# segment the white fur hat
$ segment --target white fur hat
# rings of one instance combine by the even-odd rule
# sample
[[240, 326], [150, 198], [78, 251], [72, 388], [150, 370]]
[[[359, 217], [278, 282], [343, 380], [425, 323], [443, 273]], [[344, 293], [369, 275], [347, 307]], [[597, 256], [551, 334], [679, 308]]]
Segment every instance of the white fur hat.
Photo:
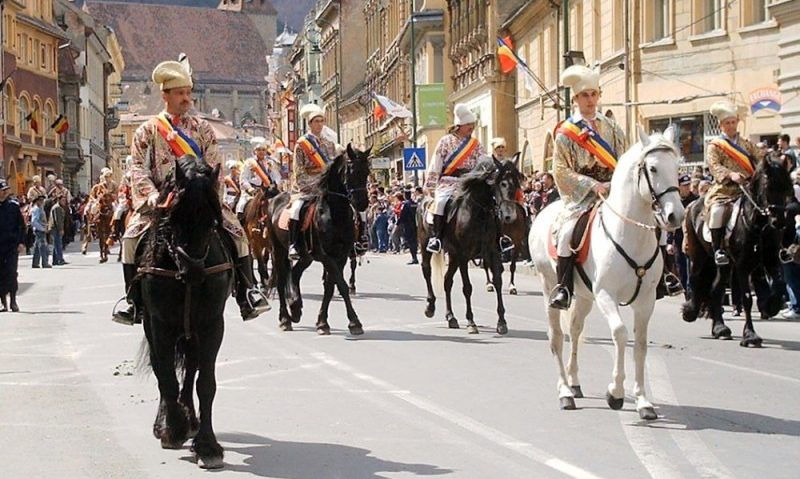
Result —
[[477, 119], [475, 115], [469, 108], [467, 105], [459, 103], [455, 105], [454, 110], [454, 125], [459, 126], [466, 125], [476, 123]]
[[731, 103], [727, 101], [721, 101], [713, 104], [710, 108], [710, 113], [714, 115], [721, 122], [728, 118], [733, 117], [738, 117], [737, 107]]
[[41, 182], [41, 177], [39, 175], [35, 175], [31, 178], [33, 182]]
[[169, 61], [159, 63], [153, 70], [153, 81], [158, 84], [162, 91], [176, 88], [191, 87], [195, 85], [192, 82], [192, 76], [180, 62]]
[[315, 104], [307, 104], [302, 107], [300, 111], [300, 115], [309, 123], [316, 117], [324, 117], [324, 110]]
[[492, 149], [495, 149], [500, 146], [507, 146], [505, 138], [499, 137], [495, 137], [497, 138], [492, 138], [490, 142]]
[[259, 137], [254, 137], [250, 139], [250, 142], [252, 146], [253, 150], [260, 148], [270, 149], [269, 148], [269, 143], [266, 138], [258, 136]]
[[564, 70], [561, 75], [561, 81], [563, 85], [570, 88], [573, 96], [585, 91], [590, 90], [600, 91], [599, 80], [599, 71], [580, 65], [572, 65]]
[[239, 162], [237, 160], [231, 159], [226, 162], [226, 167], [229, 171], [233, 169], [234, 168], [239, 168], [240, 166]]
[[101, 169], [101, 177], [111, 176], [113, 173], [111, 169], [107, 167], [105, 167]]

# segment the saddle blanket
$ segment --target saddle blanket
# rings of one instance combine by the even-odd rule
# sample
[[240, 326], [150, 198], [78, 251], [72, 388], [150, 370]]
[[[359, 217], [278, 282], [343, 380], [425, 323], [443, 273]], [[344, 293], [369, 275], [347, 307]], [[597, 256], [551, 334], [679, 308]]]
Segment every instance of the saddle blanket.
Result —
[[[317, 206], [317, 202], [312, 202], [304, 206], [301, 212], [301, 231], [304, 232], [310, 228], [314, 218]], [[291, 218], [288, 206], [282, 211], [278, 221], [278, 227], [284, 231], [288, 231]]]
[[[571, 248], [576, 256], [576, 264], [583, 264], [588, 257], [591, 241], [591, 234], [593, 222], [599, 208], [599, 203], [589, 211], [581, 215], [577, 220], [571, 241]], [[555, 260], [558, 256], [556, 246], [558, 231], [551, 223], [547, 246], [550, 257]]]
[[[743, 198], [738, 199], [740, 200], [735, 201], [729, 211], [729, 215], [725, 229], [725, 237], [726, 243], [731, 236], [741, 210], [741, 206]], [[711, 232], [707, 221], [704, 221], [702, 231], [703, 240], [710, 244], [711, 242]]]

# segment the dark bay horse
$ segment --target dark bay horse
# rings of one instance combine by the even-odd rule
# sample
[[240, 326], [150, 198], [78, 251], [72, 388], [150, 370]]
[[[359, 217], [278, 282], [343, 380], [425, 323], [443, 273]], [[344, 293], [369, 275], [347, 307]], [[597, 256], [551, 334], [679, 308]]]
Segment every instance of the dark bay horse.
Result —
[[[498, 320], [496, 330], [499, 334], [506, 334], [508, 330], [504, 316], [505, 310], [502, 297], [502, 264], [499, 245], [500, 229], [498, 206], [504, 201], [513, 201], [515, 193], [520, 187], [520, 173], [512, 162], [490, 161], [482, 162], [472, 171], [461, 178], [456, 193], [446, 209], [442, 235], [443, 251], [448, 254], [449, 264], [444, 272], [444, 253], [432, 254], [423, 248], [421, 265], [428, 292], [425, 316], [431, 318], [435, 312], [434, 282], [440, 290], [442, 279], [446, 303], [446, 319], [450, 328], [458, 328], [459, 324], [452, 311], [451, 291], [456, 270], [460, 271], [462, 282], [462, 291], [466, 300], [468, 329], [469, 334], [478, 334], [471, 305], [472, 286], [469, 278], [468, 265], [470, 260], [481, 258], [485, 266], [491, 273], [497, 300]], [[426, 245], [433, 229], [425, 221], [430, 198], [417, 209], [417, 223], [419, 244]]]
[[331, 334], [328, 322], [328, 308], [336, 286], [344, 301], [349, 321], [348, 328], [352, 335], [363, 335], [363, 327], [352, 305], [348, 285], [344, 278], [343, 269], [354, 247], [355, 235], [355, 217], [358, 211], [363, 211], [367, 205], [366, 184], [369, 172], [369, 162], [368, 153], [355, 150], [348, 144], [346, 155], [341, 155], [332, 161], [318, 180], [317, 187], [318, 195], [304, 205], [303, 219], [312, 204], [314, 209], [313, 217], [309, 228], [301, 233], [303, 239], [300, 258], [293, 266], [288, 257], [288, 232], [279, 225], [283, 213], [290, 201], [290, 194], [284, 193], [274, 198], [270, 205], [273, 269], [280, 301], [279, 321], [282, 331], [292, 331], [292, 322], [299, 322], [302, 312], [302, 299], [300, 289], [300, 280], [303, 273], [314, 260], [324, 265], [323, 281], [324, 292], [316, 326], [317, 332], [322, 335]]
[[[149, 354], [150, 365], [158, 381], [160, 401], [152, 432], [164, 448], [179, 449], [187, 439], [194, 436], [192, 450], [201, 468], [222, 468], [223, 450], [216, 439], [212, 424], [212, 406], [216, 391], [215, 365], [224, 332], [223, 313], [226, 301], [230, 293], [233, 274], [228, 236], [222, 229], [222, 212], [217, 190], [219, 164], [212, 168], [203, 161], [185, 155], [177, 161], [174, 173], [167, 178], [152, 219], [153, 223], [145, 239], [144, 252], [140, 261], [138, 279], [141, 283], [141, 303], [144, 307], [144, 327], [147, 344], [142, 353]], [[194, 384], [196, 373], [200, 415], [199, 426], [193, 402]], [[183, 385], [180, 391], [175, 367], [183, 372]]]
[[244, 212], [243, 226], [246, 233], [253, 256], [256, 262], [263, 291], [269, 291], [275, 282], [270, 275], [268, 265], [271, 249], [269, 230], [270, 217], [269, 212], [269, 203], [271, 199], [278, 195], [279, 191], [274, 186], [269, 188], [260, 188], [246, 206]]
[[689, 300], [684, 303], [682, 309], [683, 319], [688, 322], [694, 322], [702, 310], [707, 310], [712, 319], [712, 336], [717, 339], [731, 339], [731, 330], [724, 324], [722, 301], [728, 280], [735, 282], [742, 293], [745, 321], [740, 345], [746, 347], [761, 347], [762, 339], [754, 330], [751, 313], [752, 303], [751, 274], [761, 266], [772, 281], [769, 296], [758, 298], [761, 311], [773, 317], [783, 305], [783, 295], [785, 291], [778, 254], [780, 247], [780, 236], [785, 225], [784, 210], [787, 198], [793, 193], [791, 179], [784, 163], [765, 159], [760, 161], [749, 184], [743, 187], [740, 212], [729, 240], [727, 250], [731, 259], [731, 265], [719, 267], [715, 264], [710, 244], [703, 239], [704, 215], [705, 204], [702, 197], [689, 206], [684, 225], [684, 235], [691, 267], [690, 271], [692, 290]]

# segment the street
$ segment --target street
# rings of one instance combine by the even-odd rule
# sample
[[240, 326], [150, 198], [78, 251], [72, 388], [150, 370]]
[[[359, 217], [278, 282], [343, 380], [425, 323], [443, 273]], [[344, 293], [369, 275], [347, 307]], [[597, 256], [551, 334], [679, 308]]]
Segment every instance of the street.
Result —
[[[276, 297], [271, 312], [244, 324], [232, 299], [226, 305], [226, 333], [217, 364], [218, 389], [214, 409], [214, 427], [225, 452], [225, 466], [215, 477], [254, 477], [295, 479], [444, 477], [467, 478], [611, 477], [615, 478], [740, 477], [794, 478], [800, 466], [800, 371], [800, 324], [780, 320], [756, 321], [755, 327], [764, 340], [763, 349], [744, 349], [737, 344], [743, 321], [730, 320], [734, 341], [710, 340], [710, 323], [701, 319], [691, 325], [680, 320], [678, 297], [658, 302], [650, 330], [647, 388], [661, 418], [649, 423], [640, 421], [631, 400], [633, 369], [631, 347], [627, 356], [626, 403], [621, 411], [609, 410], [604, 397], [613, 370], [609, 329], [595, 308], [590, 316], [580, 357], [582, 387], [586, 398], [577, 400], [578, 411], [561, 411], [558, 407], [555, 364], [549, 351], [539, 279], [529, 273], [517, 275], [518, 296], [504, 295], [510, 334], [496, 336], [494, 295], [485, 291], [483, 271], [473, 269], [474, 302], [480, 335], [466, 335], [460, 280], [454, 285], [455, 311], [463, 329], [447, 329], [442, 298], [433, 319], [423, 317], [425, 289], [419, 266], [406, 266], [407, 255], [368, 254], [369, 263], [359, 268], [354, 304], [366, 331], [363, 337], [349, 337], [342, 301], [336, 296], [331, 306], [332, 336], [318, 336], [313, 328], [321, 295], [321, 267], [315, 263], [303, 277], [304, 317], [291, 333], [278, 331]], [[71, 244], [65, 267], [32, 270], [30, 257], [20, 257], [20, 313], [0, 313], [0, 460], [5, 478], [187, 478], [204, 474], [193, 462], [188, 442], [182, 451], [162, 450], [151, 432], [159, 395], [153, 374], [137, 369], [136, 360], [143, 335], [141, 326], [125, 327], [110, 321], [111, 309], [122, 293], [121, 266], [113, 261], [97, 265], [97, 252], [82, 257]]]

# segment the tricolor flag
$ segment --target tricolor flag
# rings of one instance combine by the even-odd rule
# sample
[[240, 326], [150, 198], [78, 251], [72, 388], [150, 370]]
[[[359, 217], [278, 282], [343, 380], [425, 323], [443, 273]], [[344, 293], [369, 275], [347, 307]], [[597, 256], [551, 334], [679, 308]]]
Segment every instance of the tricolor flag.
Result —
[[409, 110], [404, 106], [384, 96], [373, 93], [374, 106], [373, 113], [377, 118], [381, 118], [384, 116], [388, 116], [392, 118], [410, 118], [413, 116], [410, 110]]
[[60, 114], [51, 125], [51, 128], [55, 130], [57, 134], [62, 134], [69, 130], [69, 124], [67, 120], [64, 116]]
[[386, 109], [379, 103], [377, 99], [373, 99], [373, 116], [374, 116], [376, 120], [380, 121], [382, 119], [386, 116]]
[[513, 50], [513, 44], [510, 35], [506, 37], [497, 39], [498, 46], [497, 55], [501, 71], [505, 74], [509, 73], [515, 69], [519, 63], [519, 59]]
[[37, 135], [39, 132], [39, 128], [38, 121], [36, 117], [38, 112], [38, 108], [36, 108], [28, 114], [25, 118], [25, 120], [29, 122], [30, 127]]

